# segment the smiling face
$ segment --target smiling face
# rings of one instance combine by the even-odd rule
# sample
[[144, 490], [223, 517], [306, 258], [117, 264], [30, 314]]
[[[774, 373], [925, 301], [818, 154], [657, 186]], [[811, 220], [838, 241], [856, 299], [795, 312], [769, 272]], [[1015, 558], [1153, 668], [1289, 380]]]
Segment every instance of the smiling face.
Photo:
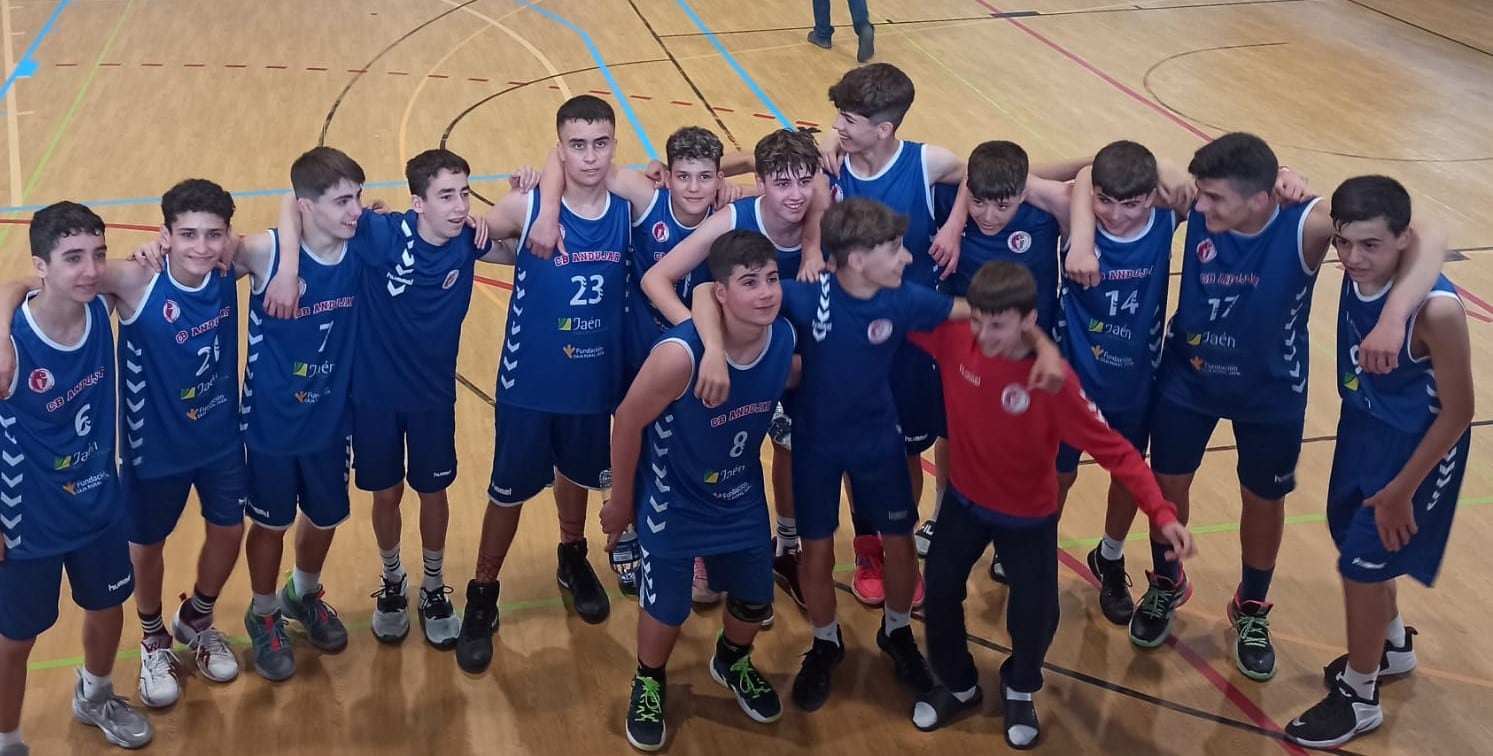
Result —
[[1242, 229], [1248, 225], [1251, 218], [1261, 215], [1268, 207], [1271, 201], [1269, 193], [1261, 191], [1242, 195], [1233, 181], [1225, 178], [1197, 178], [1196, 183], [1198, 191], [1194, 207], [1204, 218], [1207, 230], [1212, 233], [1221, 233]]
[[107, 248], [103, 233], [78, 232], [59, 238], [47, 258], [33, 256], [32, 261], [37, 274], [43, 281], [43, 291], [60, 294], [77, 303], [87, 303], [98, 295], [98, 281], [106, 265]]
[[611, 166], [615, 151], [614, 124], [608, 121], [566, 120], [559, 126], [560, 156], [568, 185], [592, 188], [604, 184]]
[[1023, 315], [1016, 308], [1009, 308], [998, 312], [972, 311], [969, 323], [971, 330], [982, 353], [988, 356], [1018, 356], [1027, 350], [1022, 337], [1023, 330], [1035, 323], [1036, 315], [1034, 310]]
[[342, 179], [314, 200], [304, 199], [298, 200], [299, 204], [308, 214], [311, 224], [322, 232], [342, 241], [350, 240], [356, 233], [357, 223], [362, 211], [361, 195], [362, 187], [349, 179]]
[[467, 174], [442, 168], [430, 181], [423, 196], [417, 195], [412, 196], [412, 207], [433, 234], [443, 240], [453, 239], [462, 233], [467, 218], [470, 213], [470, 191]]
[[858, 154], [872, 149], [883, 140], [890, 138], [894, 130], [893, 125], [888, 121], [875, 122], [869, 117], [842, 110], [838, 114], [833, 124], [833, 128], [845, 153], [850, 154]]
[[177, 214], [171, 224], [163, 230], [167, 237], [170, 248], [169, 258], [173, 271], [191, 280], [182, 283], [192, 283], [208, 275], [218, 263], [229, 240], [229, 225], [220, 215], [206, 211], [188, 211]]
[[851, 252], [849, 258], [851, 266], [868, 282], [874, 284], [879, 288], [895, 288], [901, 285], [904, 268], [913, 261], [910, 254], [903, 246], [900, 238], [874, 246], [868, 250], [856, 250]]
[[1129, 237], [1139, 230], [1150, 216], [1154, 205], [1151, 195], [1144, 195], [1121, 200], [1113, 198], [1096, 188], [1093, 195], [1093, 206], [1096, 218], [1106, 232], [1117, 237]]
[[721, 181], [718, 166], [713, 162], [701, 159], [681, 159], [673, 162], [665, 179], [665, 184], [670, 192], [671, 201], [675, 203], [676, 214], [698, 218], [704, 216], [714, 200]]
[[783, 171], [770, 176], [759, 175], [757, 180], [764, 210], [776, 216], [786, 224], [800, 223], [804, 218], [813, 192], [812, 185], [814, 174], [810, 169], [792, 172]]
[[782, 297], [778, 266], [775, 258], [755, 267], [740, 265], [733, 267], [730, 277], [715, 287], [716, 296], [724, 311], [741, 322], [754, 326], [769, 326], [779, 314]]

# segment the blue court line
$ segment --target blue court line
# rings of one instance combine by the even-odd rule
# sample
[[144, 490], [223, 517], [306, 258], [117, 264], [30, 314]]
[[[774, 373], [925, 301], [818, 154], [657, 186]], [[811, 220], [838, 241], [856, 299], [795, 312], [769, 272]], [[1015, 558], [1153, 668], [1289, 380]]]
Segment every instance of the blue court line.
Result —
[[50, 32], [61, 12], [70, 4], [71, 0], [61, 0], [38, 32], [0, 88], [0, 98], [4, 98], [17, 79], [34, 75], [40, 66], [32, 57], [42, 41]]
[[628, 98], [589, 35], [582, 29], [569, 20], [535, 4], [524, 0], [513, 0], [516, 4], [532, 10], [569, 29], [581, 39], [613, 93], [621, 109], [637, 135], [651, 160], [658, 160], [659, 156], [648, 135], [630, 104]]
[[718, 38], [705, 24], [686, 0], [676, 0], [677, 4], [690, 18], [744, 83], [749, 87], [770, 113], [774, 115], [785, 129], [793, 130], [797, 127], [776, 105], [744, 69], [725, 47]]

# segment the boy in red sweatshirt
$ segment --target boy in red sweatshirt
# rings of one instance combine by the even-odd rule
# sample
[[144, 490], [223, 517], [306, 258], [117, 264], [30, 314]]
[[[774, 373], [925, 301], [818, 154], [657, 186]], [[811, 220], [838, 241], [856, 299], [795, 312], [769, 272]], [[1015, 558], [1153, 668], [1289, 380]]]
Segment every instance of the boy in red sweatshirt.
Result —
[[1059, 617], [1057, 567], [1058, 484], [1052, 461], [1061, 442], [1087, 452], [1134, 496], [1139, 506], [1173, 546], [1168, 558], [1186, 558], [1193, 554], [1192, 536], [1178, 521], [1175, 505], [1163, 499], [1150, 471], [1132, 445], [1109, 427], [1066, 364], [1067, 380], [1056, 395], [1027, 389], [1033, 356], [1021, 337], [1024, 330], [1035, 327], [1037, 290], [1033, 275], [1020, 264], [996, 261], [982, 266], [969, 285], [968, 301], [973, 313], [968, 324], [949, 322], [930, 333], [909, 333], [910, 340], [931, 354], [940, 366], [948, 414], [951, 449], [951, 482], [941, 507], [939, 538], [934, 539], [926, 560], [926, 645], [937, 686], [917, 702], [912, 719], [919, 730], [934, 730], [962, 711], [978, 706], [981, 696], [976, 668], [967, 646], [963, 604], [970, 571], [992, 539], [1002, 557], [1010, 586], [1006, 615], [1013, 652], [1000, 669], [1007, 743], [1018, 750], [1035, 746], [1040, 733], [1032, 696], [1043, 685], [1042, 665]]

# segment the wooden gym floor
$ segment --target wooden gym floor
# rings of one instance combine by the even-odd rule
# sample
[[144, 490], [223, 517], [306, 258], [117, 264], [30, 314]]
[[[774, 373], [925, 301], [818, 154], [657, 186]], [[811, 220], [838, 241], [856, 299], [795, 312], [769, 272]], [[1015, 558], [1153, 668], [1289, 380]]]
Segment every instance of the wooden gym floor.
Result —
[[[181, 177], [208, 176], [238, 194], [240, 232], [266, 227], [295, 155], [320, 142], [349, 151], [368, 171], [370, 195], [404, 208], [403, 160], [428, 146], [447, 145], [472, 161], [475, 190], [488, 199], [505, 190], [500, 177], [519, 164], [537, 164], [553, 140], [553, 109], [568, 95], [596, 91], [618, 104], [619, 163], [642, 164], [678, 125], [704, 124], [744, 149], [769, 129], [833, 121], [825, 90], [855, 59], [843, 3], [836, 1], [837, 47], [827, 52], [804, 44], [811, 13], [805, 0], [554, 0], [536, 4], [514, 0], [214, 0], [3, 0], [5, 161], [0, 177], [0, 274], [29, 271], [23, 224], [37, 207], [64, 198], [92, 203], [111, 225], [113, 251], [123, 255], [159, 225], [158, 195]], [[1493, 361], [1493, 214], [1493, 130], [1493, 23], [1478, 0], [1158, 0], [1095, 6], [1099, 0], [871, 0], [879, 58], [908, 70], [920, 91], [902, 134], [965, 152], [986, 138], [1016, 139], [1038, 160], [1090, 153], [1114, 138], [1135, 138], [1182, 165], [1204, 140], [1231, 129], [1261, 134], [1323, 194], [1352, 174], [1387, 172], [1410, 186], [1419, 215], [1447, 224], [1456, 253], [1445, 271], [1465, 292], [1478, 369]], [[347, 652], [325, 657], [298, 645], [299, 674], [289, 683], [270, 686], [250, 671], [224, 687], [195, 678], [174, 710], [154, 714], [157, 752], [618, 753], [632, 664], [636, 604], [618, 600], [608, 624], [587, 627], [565, 611], [552, 578], [556, 527], [546, 496], [533, 503], [504, 576], [503, 621], [492, 671], [474, 679], [413, 636], [402, 649], [378, 646], [367, 631], [378, 567], [362, 492], [324, 572], [329, 597], [354, 632]], [[1341, 595], [1321, 511], [1335, 432], [1333, 316], [1341, 272], [1326, 266], [1311, 330], [1315, 367], [1305, 444], [1272, 597], [1281, 671], [1272, 683], [1251, 683], [1232, 668], [1223, 609], [1238, 577], [1236, 457], [1221, 429], [1195, 484], [1193, 524], [1202, 552], [1188, 567], [1197, 590], [1167, 648], [1141, 653], [1099, 615], [1081, 560], [1100, 534], [1105, 476], [1087, 466], [1062, 524], [1062, 622], [1040, 704], [1048, 753], [1295, 753], [1272, 733], [1321, 696], [1320, 668], [1343, 647]], [[705, 610], [687, 627], [671, 666], [671, 753], [893, 753], [932, 747], [949, 753], [1003, 747], [993, 697], [980, 715], [931, 736], [909, 726], [911, 699], [895, 685], [872, 640], [879, 617], [844, 593], [840, 613], [850, 651], [830, 706], [810, 716], [791, 709], [776, 726], [752, 725], [704, 670], [720, 609]], [[1493, 459], [1484, 442], [1493, 396], [1483, 389], [1472, 460], [1448, 557], [1435, 593], [1410, 585], [1400, 595], [1406, 620], [1417, 627], [1421, 667], [1411, 680], [1385, 686], [1386, 726], [1350, 747], [1358, 753], [1481, 753], [1493, 739], [1493, 641], [1482, 626], [1492, 594], [1477, 562], [1478, 544], [1493, 537]], [[455, 485], [446, 574], [461, 598], [473, 561], [492, 446], [491, 394], [510, 272], [486, 267], [465, 330], [458, 403], [461, 474]], [[77, 610], [69, 606], [34, 654], [23, 727], [37, 753], [98, 752], [103, 740], [66, 713], [80, 647]], [[970, 628], [988, 687], [1003, 656], [1003, 592], [979, 571], [971, 577]], [[786, 693], [810, 628], [786, 600], [755, 653], [759, 667]], [[167, 596], [190, 589], [200, 526], [189, 517], [169, 545]], [[218, 625], [235, 636], [250, 593], [242, 567], [222, 595]], [[129, 621], [116, 677], [122, 692], [135, 692], [137, 628]], [[1147, 551], [1139, 539], [1131, 545], [1131, 576], [1140, 584]], [[411, 496], [404, 553], [418, 555]], [[603, 554], [595, 547], [592, 561], [610, 585]]]

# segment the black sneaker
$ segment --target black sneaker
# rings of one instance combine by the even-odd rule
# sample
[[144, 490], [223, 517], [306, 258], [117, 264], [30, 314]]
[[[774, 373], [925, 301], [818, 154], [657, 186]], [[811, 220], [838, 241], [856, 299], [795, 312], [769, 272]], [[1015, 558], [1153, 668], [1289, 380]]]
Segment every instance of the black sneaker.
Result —
[[1099, 604], [1104, 615], [1112, 624], [1125, 625], [1129, 623], [1134, 613], [1135, 606], [1129, 590], [1131, 582], [1125, 567], [1123, 556], [1116, 560], [1107, 560], [1100, 555], [1099, 548], [1095, 547], [1087, 555], [1087, 564], [1093, 575], [1100, 581], [1099, 596]]
[[610, 603], [605, 589], [597, 577], [587, 558], [587, 542], [583, 539], [575, 543], [561, 544], [557, 547], [557, 581], [561, 587], [571, 593], [575, 611], [582, 620], [590, 624], [598, 624], [606, 620], [609, 615]]
[[480, 674], [488, 668], [493, 656], [493, 638], [499, 623], [499, 613], [497, 605], [501, 587], [498, 582], [485, 583], [474, 580], [469, 581], [466, 607], [456, 643], [455, 657], [460, 668], [469, 674]]
[[1290, 741], [1312, 748], [1337, 748], [1355, 737], [1378, 728], [1383, 720], [1377, 684], [1372, 699], [1364, 699], [1339, 678], [1325, 698], [1286, 726], [1284, 732]]
[[749, 655], [745, 655], [728, 667], [721, 661], [718, 655], [713, 655], [710, 664], [710, 672], [713, 679], [733, 692], [740, 707], [754, 721], [765, 724], [777, 721], [782, 716], [782, 704], [776, 691], [753, 665]]
[[837, 643], [816, 638], [809, 651], [804, 654], [801, 668], [794, 679], [792, 697], [796, 706], [805, 711], [815, 711], [822, 707], [829, 697], [832, 672], [843, 660], [845, 655], [842, 636], [837, 633]]
[[666, 731], [664, 715], [665, 686], [661, 680], [635, 673], [633, 681], [627, 715], [626, 736], [630, 744], [638, 750], [651, 752], [661, 749], [665, 743]]
[[877, 632], [877, 646], [893, 660], [896, 677], [916, 695], [923, 696], [931, 692], [934, 687], [934, 682], [927, 663], [918, 647], [911, 626], [898, 628], [889, 635], [883, 629]]
[[800, 608], [804, 608], [805, 604], [800, 587], [798, 571], [799, 557], [799, 548], [787, 548], [781, 554], [777, 554], [776, 547], [776, 539], [774, 539], [774, 550], [773, 569], [775, 581]]
[[978, 709], [984, 696], [978, 685], [974, 688], [974, 695], [969, 701], [961, 701], [950, 691], [942, 685], [936, 685], [930, 692], [921, 697], [915, 705], [913, 716], [913, 723], [920, 731], [929, 732], [950, 723], [961, 714]]
[[1176, 608], [1187, 601], [1191, 593], [1191, 586], [1184, 572], [1180, 578], [1180, 584], [1175, 584], [1167, 577], [1147, 571], [1148, 588], [1129, 622], [1129, 636], [1132, 643], [1143, 648], [1154, 648], [1162, 644], [1170, 634]]
[[[1413, 636], [1419, 633], [1414, 627], [1407, 627], [1404, 646], [1394, 646], [1387, 639], [1380, 662], [1378, 679], [1381, 684], [1388, 678], [1400, 677], [1414, 671], [1417, 662], [1413, 647]], [[1334, 689], [1338, 677], [1346, 669], [1348, 657], [1345, 653], [1323, 668], [1324, 674], [1323, 679], [1324, 687], [1330, 691]]]
[[991, 580], [1004, 585], [1009, 584], [999, 552], [992, 552], [992, 560], [989, 569], [989, 576]]
[[1249, 678], [1259, 681], [1271, 680], [1276, 671], [1276, 656], [1270, 636], [1268, 614], [1273, 606], [1270, 602], [1230, 600], [1227, 611], [1228, 617], [1238, 635], [1234, 648], [1233, 655], [1238, 669]]

